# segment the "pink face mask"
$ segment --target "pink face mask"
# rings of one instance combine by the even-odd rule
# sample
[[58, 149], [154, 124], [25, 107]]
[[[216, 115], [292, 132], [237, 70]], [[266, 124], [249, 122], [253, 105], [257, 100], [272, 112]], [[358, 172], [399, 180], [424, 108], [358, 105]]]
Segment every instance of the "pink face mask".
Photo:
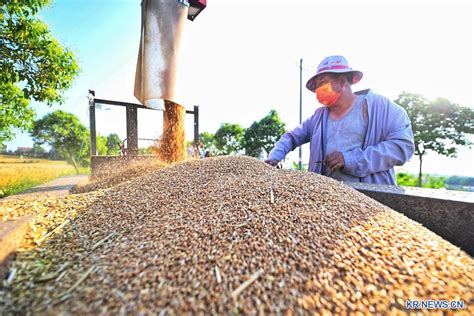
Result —
[[337, 102], [341, 95], [341, 93], [333, 91], [331, 82], [322, 85], [315, 90], [317, 99], [320, 103], [328, 107], [332, 106]]

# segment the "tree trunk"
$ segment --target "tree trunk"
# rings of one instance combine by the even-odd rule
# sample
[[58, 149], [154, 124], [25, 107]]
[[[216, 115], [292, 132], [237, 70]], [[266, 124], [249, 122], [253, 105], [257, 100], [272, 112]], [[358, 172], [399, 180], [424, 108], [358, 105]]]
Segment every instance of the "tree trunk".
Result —
[[419, 167], [418, 183], [418, 187], [422, 187], [422, 156], [424, 155], [419, 155], [419, 162], [420, 160]]
[[68, 151], [74, 167], [76, 171], [76, 174], [79, 174], [79, 169], [76, 161], [73, 154], [69, 151]]

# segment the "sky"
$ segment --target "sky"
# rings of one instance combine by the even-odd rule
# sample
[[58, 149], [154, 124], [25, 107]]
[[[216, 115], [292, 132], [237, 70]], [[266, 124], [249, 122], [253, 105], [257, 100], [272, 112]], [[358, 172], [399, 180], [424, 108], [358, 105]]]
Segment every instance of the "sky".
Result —
[[[463, 106], [473, 107], [473, 6], [470, 0], [357, 1], [325, 0], [304, 1], [292, 0], [223, 0], [215, 1], [209, 0], [207, 8], [192, 22], [187, 20], [181, 42], [176, 85], [180, 103], [190, 110], [195, 105], [200, 105], [200, 131], [215, 132], [221, 123], [237, 123], [245, 127], [264, 116], [274, 108], [289, 129], [296, 127], [299, 121], [299, 60], [303, 58], [303, 87], [323, 58], [330, 55], [344, 55], [351, 67], [365, 73], [361, 82], [353, 86], [354, 91], [368, 88], [393, 100], [403, 91], [418, 93], [430, 99], [443, 97]], [[76, 114], [84, 124], [89, 125], [87, 97], [88, 89], [95, 89], [97, 98], [137, 102], [133, 94], [135, 72], [140, 36], [140, 0], [57, 0], [39, 14], [48, 25], [53, 35], [66, 47], [75, 53], [81, 70], [71, 89], [66, 92], [64, 105], [51, 107], [35, 102], [33, 105], [39, 117], [58, 108]], [[474, 148], [461, 148], [457, 158], [447, 158], [430, 152], [423, 160], [424, 173], [474, 176]], [[123, 108], [105, 106], [96, 113], [98, 132], [103, 135], [116, 133], [125, 139], [125, 112]], [[162, 132], [162, 112], [139, 109], [138, 120], [139, 138], [157, 138]], [[309, 117], [319, 105], [314, 94], [303, 88], [303, 118]], [[15, 140], [7, 143], [8, 149], [14, 149], [18, 146], [32, 146], [32, 141], [27, 134], [19, 133]], [[418, 172], [418, 157], [414, 156], [407, 164], [397, 169], [414, 173]], [[192, 115], [186, 117], [187, 139], [193, 140]], [[308, 161], [309, 145], [303, 147], [303, 162]], [[288, 161], [297, 161], [298, 150], [288, 154]], [[139, 146], [146, 146], [147, 142], [141, 141]]]

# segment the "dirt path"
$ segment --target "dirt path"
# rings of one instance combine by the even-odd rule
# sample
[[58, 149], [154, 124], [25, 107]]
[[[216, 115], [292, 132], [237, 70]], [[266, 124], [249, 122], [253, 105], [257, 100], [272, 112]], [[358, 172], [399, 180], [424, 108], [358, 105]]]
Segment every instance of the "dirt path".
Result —
[[[0, 221], [0, 281], [5, 278], [8, 268], [8, 263], [12, 255], [20, 245], [25, 235], [34, 216], [28, 214], [14, 220]], [[3, 207], [8, 204], [13, 203], [17, 200], [19, 204], [25, 199], [41, 199], [47, 197], [59, 197], [69, 195], [75, 185], [88, 179], [87, 175], [77, 175], [75, 176], [66, 176], [32, 188], [11, 196], [1, 199], [0, 200], [0, 212], [4, 211]]]
[[77, 175], [73, 176], [69, 176], [63, 177], [35, 187], [29, 189], [8, 197], [1, 199], [0, 200], [1, 201], [9, 200], [19, 198], [38, 196], [42, 196], [46, 195], [51, 196], [64, 196], [68, 195], [74, 186], [84, 181], [87, 181], [88, 177], [87, 175]]

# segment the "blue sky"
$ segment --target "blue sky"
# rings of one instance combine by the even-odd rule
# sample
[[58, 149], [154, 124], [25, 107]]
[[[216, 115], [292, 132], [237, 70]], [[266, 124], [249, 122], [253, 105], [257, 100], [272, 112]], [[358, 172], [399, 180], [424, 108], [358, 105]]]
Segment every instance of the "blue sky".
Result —
[[[345, 55], [352, 67], [365, 72], [362, 81], [354, 86], [354, 90], [369, 88], [392, 99], [403, 91], [419, 93], [429, 98], [444, 97], [465, 106], [473, 106], [472, 52], [473, 34], [472, 23], [473, 7], [470, 1], [353, 1], [241, 0], [210, 0], [208, 6], [194, 22], [187, 21], [182, 41], [178, 68], [177, 89], [181, 104], [189, 108], [200, 104], [200, 130], [213, 132], [224, 122], [238, 123], [246, 127], [275, 108], [290, 129], [298, 124], [299, 59], [303, 57], [303, 82], [311, 77], [321, 59], [328, 55], [339, 54]], [[99, 98], [137, 102], [133, 95], [133, 86], [140, 33], [140, 0], [55, 0], [52, 5], [40, 13], [57, 39], [75, 53], [82, 71], [66, 95], [66, 104], [50, 107], [37, 103], [33, 104], [39, 116], [59, 108], [76, 114], [88, 126], [86, 90], [94, 89]], [[462, 148], [457, 159], [450, 159], [429, 153], [424, 163], [424, 170], [429, 173], [474, 175], [473, 149]], [[98, 132], [105, 135], [114, 132], [125, 138], [125, 114], [123, 109], [97, 110]], [[139, 138], [157, 138], [162, 130], [161, 112], [143, 110], [139, 112]], [[313, 93], [303, 90], [303, 117], [309, 117], [318, 106]], [[28, 136], [20, 134], [15, 140], [8, 143], [9, 149], [33, 144]], [[417, 172], [418, 158], [414, 157], [403, 168], [411, 172]], [[187, 117], [187, 138], [192, 140], [192, 117]], [[297, 160], [296, 151], [287, 156], [291, 160]], [[303, 149], [305, 161], [309, 150], [307, 145]]]

